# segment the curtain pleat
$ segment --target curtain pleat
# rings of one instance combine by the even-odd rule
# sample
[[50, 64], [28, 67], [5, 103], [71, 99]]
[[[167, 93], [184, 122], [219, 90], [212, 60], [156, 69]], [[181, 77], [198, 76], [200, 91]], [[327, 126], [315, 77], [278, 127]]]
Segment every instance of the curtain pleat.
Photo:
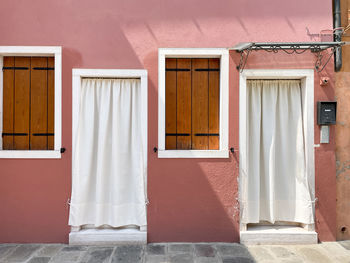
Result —
[[262, 221], [273, 223], [280, 221], [296, 222], [310, 224], [314, 223], [310, 191], [308, 181], [305, 157], [305, 131], [303, 125], [303, 118], [300, 81], [296, 80], [247, 80], [247, 101], [248, 105], [247, 120], [247, 164], [247, 171], [242, 176], [242, 223], [258, 223]]
[[145, 169], [143, 159], [144, 149], [142, 140], [141, 119], [141, 93], [140, 80], [134, 79], [82, 79], [78, 128], [73, 155], [73, 180], [69, 224], [73, 226], [79, 226], [87, 224], [96, 226], [107, 225], [114, 227], [130, 225], [146, 226], [145, 187]]

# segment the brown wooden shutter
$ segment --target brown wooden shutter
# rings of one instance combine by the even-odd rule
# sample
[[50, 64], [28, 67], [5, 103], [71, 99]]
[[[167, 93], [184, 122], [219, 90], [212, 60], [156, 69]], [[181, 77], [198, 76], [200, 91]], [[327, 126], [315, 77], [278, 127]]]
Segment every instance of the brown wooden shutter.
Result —
[[218, 58], [209, 59], [209, 69], [212, 71], [209, 71], [209, 135], [210, 133], [209, 140], [209, 150], [219, 150], [219, 116], [220, 116], [219, 112], [220, 90], [220, 70], [219, 72], [220, 66], [220, 61]]
[[213, 59], [202, 58], [190, 59], [184, 59], [166, 58], [166, 149], [183, 149], [214, 150], [219, 149], [219, 99], [220, 59], [213, 58]]
[[177, 59], [177, 149], [191, 149], [191, 59]]
[[176, 149], [176, 120], [176, 87], [177, 83], [176, 78], [176, 59], [166, 59], [166, 69], [170, 69], [166, 71], [166, 109], [166, 149]]
[[50, 150], [54, 150], [54, 110], [55, 106], [54, 101], [54, 71], [54, 58], [52, 57], [48, 57], [48, 69], [47, 73], [48, 77], [48, 112], [47, 131], [49, 135], [48, 136], [48, 142], [47, 149]]
[[14, 149], [14, 135], [13, 137], [14, 129], [14, 94], [15, 74], [15, 70], [13, 69], [15, 65], [14, 57], [4, 57], [3, 67], [4, 65], [3, 74], [3, 132], [2, 136], [3, 148], [5, 150], [10, 150]]
[[[30, 114], [29, 110], [30, 106], [30, 57], [15, 57], [15, 90], [14, 121], [14, 134], [15, 132], [14, 141], [14, 150], [29, 150], [29, 130], [30, 120], [29, 122]], [[22, 68], [24, 69], [17, 69]]]
[[4, 57], [4, 66], [3, 70], [4, 74], [3, 97], [3, 150], [45, 150], [54, 148], [53, 142], [54, 116], [54, 71], [53, 69], [54, 59], [45, 57]]
[[47, 58], [39, 57], [31, 57], [31, 96], [30, 119], [30, 149], [35, 150], [47, 150], [47, 90], [48, 85], [47, 76], [47, 67]]

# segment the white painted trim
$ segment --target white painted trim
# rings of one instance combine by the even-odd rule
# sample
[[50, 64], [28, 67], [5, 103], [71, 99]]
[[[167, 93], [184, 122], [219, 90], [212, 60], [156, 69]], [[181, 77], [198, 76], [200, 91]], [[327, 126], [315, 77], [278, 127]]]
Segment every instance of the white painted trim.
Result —
[[45, 151], [43, 150], [32, 150], [28, 151], [24, 150], [3, 150], [1, 151], [0, 152], [0, 158], [9, 159], [25, 158], [32, 159], [60, 159], [61, 155], [60, 151], [52, 150]]
[[228, 150], [159, 150], [158, 153], [158, 158], [228, 158]]
[[[77, 137], [80, 103], [81, 81], [82, 77], [120, 78], [140, 78], [141, 82], [141, 104], [142, 115], [141, 119], [142, 139], [144, 149], [144, 154], [145, 180], [145, 193], [147, 193], [147, 164], [148, 134], [148, 75], [147, 70], [141, 69], [73, 69], [72, 72], [72, 151], [74, 157], [75, 148]], [[72, 157], [72, 162], [74, 161]], [[146, 198], [147, 201], [147, 195]]]
[[[228, 127], [229, 113], [228, 109], [229, 85], [229, 51], [224, 48], [160, 48], [158, 54], [158, 135], [158, 158], [229, 158], [228, 141]], [[165, 150], [165, 60], [167, 57], [186, 58], [196, 58], [200, 57], [207, 58], [220, 58], [220, 150]]]
[[[308, 143], [307, 147], [306, 158], [309, 184], [311, 189], [312, 200], [315, 200], [315, 173], [314, 150], [314, 69], [246, 69], [240, 74], [239, 87], [239, 150], [240, 148], [239, 157], [239, 161], [240, 165], [239, 170], [239, 174], [240, 178], [246, 174], [247, 168], [247, 145], [246, 143], [247, 139], [246, 135], [247, 131], [247, 95], [246, 91], [247, 87], [246, 83], [247, 79], [300, 79], [301, 81], [302, 97], [306, 99], [303, 102], [303, 116], [307, 116], [307, 118], [303, 120], [304, 127], [306, 131], [305, 138]], [[315, 216], [315, 207], [313, 203], [313, 211]], [[241, 231], [243, 228], [242, 223], [241, 225]], [[241, 189], [239, 193], [241, 196]]]
[[[54, 135], [54, 150], [43, 151], [25, 150], [21, 151], [15, 150], [12, 151], [8, 150], [2, 150], [2, 139], [0, 139], [0, 158], [39, 158], [48, 159], [52, 158], [59, 159], [61, 158], [60, 150], [62, 146], [62, 48], [59, 46], [0, 46], [0, 66], [2, 70], [3, 56], [49, 56], [54, 57], [55, 63], [55, 77], [54, 84], [55, 98], [54, 96], [55, 105], [54, 122], [55, 120]], [[2, 133], [2, 129], [3, 91], [3, 73], [1, 69], [0, 74], [0, 134]]]

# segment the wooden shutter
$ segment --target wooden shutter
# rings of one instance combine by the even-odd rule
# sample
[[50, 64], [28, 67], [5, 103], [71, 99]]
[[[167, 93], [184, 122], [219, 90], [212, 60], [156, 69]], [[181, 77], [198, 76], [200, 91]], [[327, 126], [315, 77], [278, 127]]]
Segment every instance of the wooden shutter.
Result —
[[52, 57], [48, 57], [48, 69], [47, 73], [48, 77], [48, 99], [47, 97], [48, 105], [48, 115], [47, 128], [48, 136], [47, 141], [48, 139], [47, 149], [50, 150], [54, 150], [54, 110], [55, 108], [54, 101], [54, 58]]
[[191, 87], [191, 59], [177, 59], [177, 121], [177, 149], [191, 149]]
[[219, 149], [219, 97], [220, 59], [213, 58], [213, 59], [202, 58], [190, 59], [182, 59], [168, 58], [166, 61], [166, 149], [179, 149], [183, 150], [187, 149], [210, 150]]
[[47, 90], [48, 86], [47, 75], [47, 58], [39, 57], [33, 57], [31, 60], [31, 91], [30, 124], [31, 128], [30, 135], [30, 149], [37, 150], [43, 150], [47, 149], [47, 109], [48, 105], [47, 100]]
[[29, 140], [30, 110], [29, 112], [30, 104], [30, 57], [15, 57], [15, 87], [14, 98], [15, 96], [14, 115], [14, 134], [15, 132], [14, 141], [14, 150], [29, 150]]
[[4, 74], [3, 97], [3, 150], [42, 150], [53, 149], [54, 102], [54, 72], [53, 67], [54, 59], [45, 57], [4, 57], [4, 66], [3, 70]]
[[14, 68], [15, 64], [14, 57], [4, 57], [3, 67], [4, 65], [3, 74], [3, 129], [2, 134], [3, 150], [10, 150], [14, 149], [14, 135], [13, 137], [14, 129], [14, 96], [15, 72]]
[[177, 84], [176, 63], [176, 59], [166, 59], [166, 116], [166, 149], [177, 149], [176, 126], [176, 94]]
[[219, 109], [220, 103], [219, 105], [220, 97], [220, 70], [219, 72], [220, 66], [220, 60], [216, 58], [212, 59], [209, 59], [209, 89], [209, 147], [207, 147], [211, 150], [219, 150], [219, 119], [220, 113]]

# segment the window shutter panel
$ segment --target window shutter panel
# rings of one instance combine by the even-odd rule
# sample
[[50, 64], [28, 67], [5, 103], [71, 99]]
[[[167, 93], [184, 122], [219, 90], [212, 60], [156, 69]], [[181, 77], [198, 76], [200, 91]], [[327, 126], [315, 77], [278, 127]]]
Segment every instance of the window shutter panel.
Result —
[[177, 149], [182, 149], [184, 150], [191, 149], [191, 59], [177, 59], [177, 113]]
[[[54, 150], [54, 110], [55, 106], [54, 99], [54, 76], [55, 71], [53, 70], [48, 70], [47, 74], [48, 76], [48, 107], [47, 111], [48, 111], [47, 132], [49, 133], [48, 138], [48, 142], [47, 149], [50, 150]], [[48, 68], [54, 68], [54, 58], [52, 57], [48, 57]]]
[[30, 131], [29, 122], [30, 89], [30, 57], [15, 57], [15, 67], [21, 67], [24, 69], [15, 69], [15, 87], [14, 96], [15, 100], [14, 111], [14, 133], [23, 135], [14, 136], [14, 150], [29, 150], [29, 129]]
[[[165, 100], [166, 110], [166, 149], [176, 149], [176, 92], [176, 70], [171, 71], [166, 70], [166, 96]], [[168, 58], [166, 60], [166, 69], [176, 69], [176, 59]]]
[[[209, 132], [212, 136], [209, 136], [209, 150], [219, 150], [219, 136], [215, 136], [217, 134], [219, 135], [219, 111], [220, 91], [219, 93], [220, 87], [220, 71], [209, 71]], [[220, 70], [220, 60], [216, 58], [212, 58], [214, 59], [209, 59], [209, 69]]]
[[[14, 136], [9, 134], [13, 134], [14, 130], [14, 75], [15, 77], [14, 69], [4, 69], [3, 72], [3, 132], [2, 140], [3, 146], [2, 150], [10, 150], [14, 149]], [[13, 68], [15, 65], [14, 57], [4, 57], [3, 67], [7, 68], [5, 67]]]
[[198, 69], [208, 69], [208, 59], [192, 59], [192, 149], [201, 150], [207, 150], [209, 142], [208, 141], [208, 124], [208, 70], [204, 71], [198, 71]]
[[30, 150], [47, 150], [47, 118], [48, 120], [47, 113], [48, 106], [47, 101], [48, 101], [47, 96], [48, 87], [47, 82], [47, 58], [39, 57], [31, 57], [31, 93], [30, 116]]

